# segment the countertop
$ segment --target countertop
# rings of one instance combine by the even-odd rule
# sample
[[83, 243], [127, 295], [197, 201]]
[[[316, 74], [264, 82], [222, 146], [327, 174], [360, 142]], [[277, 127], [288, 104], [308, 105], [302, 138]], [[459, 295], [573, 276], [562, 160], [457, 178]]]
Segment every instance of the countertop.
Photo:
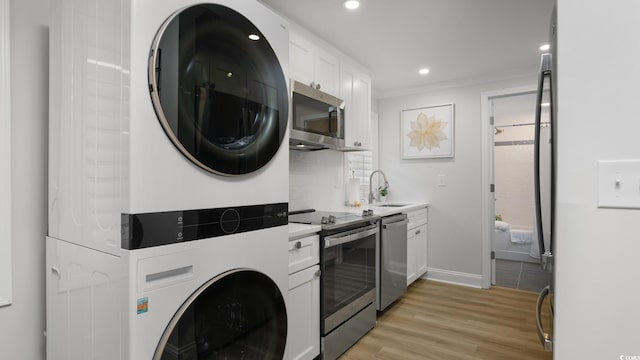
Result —
[[[366, 205], [358, 207], [352, 207], [346, 206], [333, 209], [329, 211], [357, 213], [360, 214], [365, 209], [373, 209], [375, 215], [383, 217], [401, 213], [405, 213], [428, 207], [429, 203], [392, 202], [391, 202], [386, 203], [375, 203], [371, 205]], [[321, 226], [317, 225], [300, 224], [294, 223], [289, 223], [289, 239], [295, 239], [316, 233], [321, 230]], [[402, 205], [400, 206], [380, 206], [382, 205]]]
[[319, 225], [299, 224], [297, 223], [288, 223], [289, 233], [289, 239], [292, 240], [319, 232], [321, 230], [321, 226]]

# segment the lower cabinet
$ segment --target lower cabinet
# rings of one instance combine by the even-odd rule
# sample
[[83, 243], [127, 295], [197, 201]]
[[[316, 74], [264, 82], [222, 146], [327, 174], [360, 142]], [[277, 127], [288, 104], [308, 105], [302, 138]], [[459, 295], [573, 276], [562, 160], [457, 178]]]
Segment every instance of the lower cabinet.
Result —
[[407, 233], [407, 285], [409, 285], [417, 279], [423, 276], [427, 271], [428, 248], [427, 225], [427, 209], [421, 209], [408, 213], [409, 223]]
[[291, 239], [289, 249], [289, 286], [287, 308], [288, 332], [284, 360], [310, 360], [316, 358], [320, 353], [320, 283], [319, 248], [319, 238], [317, 234], [299, 239]]
[[320, 352], [320, 318], [319, 314], [320, 290], [320, 268], [318, 264], [314, 266], [298, 272], [289, 276], [288, 319], [288, 334], [287, 346], [285, 354], [285, 359], [295, 360], [314, 359]]

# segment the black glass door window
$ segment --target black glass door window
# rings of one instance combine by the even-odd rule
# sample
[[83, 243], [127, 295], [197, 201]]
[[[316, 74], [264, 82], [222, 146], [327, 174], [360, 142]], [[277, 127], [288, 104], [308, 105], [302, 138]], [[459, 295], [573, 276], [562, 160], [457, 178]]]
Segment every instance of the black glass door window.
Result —
[[365, 238], [324, 249], [322, 280], [323, 284], [323, 316], [325, 320], [375, 288], [375, 269], [376, 235], [371, 235]]
[[190, 360], [237, 359], [256, 360], [283, 359], [287, 333], [287, 319], [285, 303], [281, 293], [275, 283], [265, 275], [254, 271], [243, 270], [230, 273], [218, 279], [213, 279], [198, 290], [186, 301], [173, 318], [162, 337], [153, 360]]
[[225, 6], [214, 4], [199, 4], [182, 10], [167, 20], [154, 40], [149, 65], [149, 81], [153, 105], [164, 130], [177, 148], [188, 158], [203, 169], [217, 174], [236, 175], [250, 173], [266, 165], [279, 149], [286, 131], [288, 115], [288, 97], [286, 81], [276, 55], [265, 37], [253, 23], [239, 13]]

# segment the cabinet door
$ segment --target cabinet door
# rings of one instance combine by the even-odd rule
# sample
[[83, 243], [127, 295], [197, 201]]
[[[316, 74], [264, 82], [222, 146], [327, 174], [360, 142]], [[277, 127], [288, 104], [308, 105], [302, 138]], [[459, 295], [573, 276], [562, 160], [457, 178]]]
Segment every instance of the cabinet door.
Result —
[[288, 311], [288, 319], [287, 342], [284, 359], [293, 360], [313, 359], [320, 354], [320, 288], [319, 265], [314, 266], [300, 271], [289, 276]]
[[350, 67], [343, 66], [340, 73], [340, 97], [345, 103], [345, 145], [348, 149], [357, 146], [357, 126], [354, 115], [355, 109], [352, 109], [353, 99], [353, 87], [355, 76], [354, 72]]
[[407, 286], [417, 279], [417, 272], [416, 255], [418, 236], [415, 235], [416, 228], [408, 231], [407, 240]]
[[300, 82], [308, 85], [315, 81], [314, 76], [314, 48], [312, 44], [302, 37], [294, 33], [290, 33], [290, 55], [289, 53], [290, 61], [290, 77]]
[[353, 92], [352, 107], [355, 111], [354, 116], [356, 126], [355, 130], [359, 148], [365, 150], [369, 149], [369, 142], [370, 104], [371, 99], [370, 90], [370, 79], [362, 74], [356, 74], [353, 85]]
[[320, 90], [334, 96], [339, 96], [340, 77], [339, 60], [338, 58], [323, 50], [316, 47], [315, 66], [315, 83], [320, 85]]
[[415, 244], [416, 246], [416, 250], [415, 254], [416, 262], [416, 278], [419, 278], [426, 273], [427, 269], [427, 254], [428, 250], [427, 231], [427, 225], [425, 224], [414, 229], [411, 231], [415, 234], [416, 240]]
[[370, 81], [368, 77], [357, 70], [346, 64], [343, 63], [340, 74], [340, 96], [345, 102], [345, 147], [350, 149], [367, 150], [369, 146], [370, 102]]

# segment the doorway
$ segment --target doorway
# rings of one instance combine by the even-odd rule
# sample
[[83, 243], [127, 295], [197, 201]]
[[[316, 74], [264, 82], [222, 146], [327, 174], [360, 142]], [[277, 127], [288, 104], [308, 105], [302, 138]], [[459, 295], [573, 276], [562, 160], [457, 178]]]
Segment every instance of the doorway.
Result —
[[[483, 194], [483, 210], [484, 220], [483, 248], [485, 252], [483, 262], [483, 288], [495, 285], [532, 291], [537, 291], [549, 281], [548, 276], [540, 267], [535, 229], [533, 169], [534, 131], [536, 92], [535, 85], [525, 87], [508, 89], [482, 94], [483, 144], [483, 182], [486, 190]], [[550, 135], [549, 129], [542, 127], [541, 136]]]
[[[534, 149], [536, 92], [526, 92], [489, 99], [494, 138], [493, 145], [494, 210], [495, 226], [492, 250], [495, 260], [495, 275], [492, 284], [500, 286], [538, 292], [550, 282], [550, 274], [544, 271], [540, 265], [539, 254], [535, 229], [534, 178]], [[548, 122], [543, 122], [540, 131], [541, 143], [550, 144], [550, 128]]]

